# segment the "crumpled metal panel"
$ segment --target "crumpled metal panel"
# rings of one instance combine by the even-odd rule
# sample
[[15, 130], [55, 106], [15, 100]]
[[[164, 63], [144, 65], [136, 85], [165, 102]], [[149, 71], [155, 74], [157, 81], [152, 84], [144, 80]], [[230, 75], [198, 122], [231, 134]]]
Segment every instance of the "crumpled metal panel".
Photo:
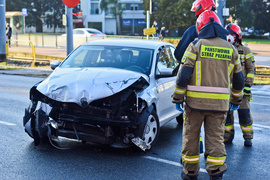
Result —
[[93, 101], [99, 99], [107, 97], [112, 95], [123, 90], [131, 85], [135, 82], [141, 77], [145, 78], [148, 83], [149, 81], [146, 75], [139, 73], [126, 70], [111, 68], [57, 68], [51, 75], [37, 86], [37, 90], [46, 96], [54, 100], [62, 102], [73, 102], [81, 105], [80, 99], [86, 98], [88, 104]]

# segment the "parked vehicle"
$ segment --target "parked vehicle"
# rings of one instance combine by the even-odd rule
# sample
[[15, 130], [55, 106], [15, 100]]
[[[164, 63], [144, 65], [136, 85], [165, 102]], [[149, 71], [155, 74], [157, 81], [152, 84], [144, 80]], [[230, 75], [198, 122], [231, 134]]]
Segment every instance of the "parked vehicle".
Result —
[[263, 37], [267, 37], [270, 38], [270, 32], [266, 32], [268, 33], [264, 33], [263, 36]]
[[[106, 34], [105, 34], [100, 31], [96, 29], [90, 28], [75, 28], [77, 29], [73, 29], [73, 36], [78, 37], [106, 37]], [[61, 35], [64, 36], [66, 36], [66, 34]]]
[[52, 143], [54, 138], [59, 136], [79, 140], [85, 142], [92, 142], [110, 145], [113, 147], [129, 147], [134, 143], [142, 149], [147, 149], [157, 141], [161, 126], [172, 120], [180, 115], [171, 101], [171, 96], [174, 90], [176, 75], [173, 71], [177, 64], [173, 54], [176, 47], [172, 44], [160, 41], [154, 41], [138, 39], [104, 39], [87, 42], [81, 45], [76, 49], [61, 63], [57, 61], [51, 63], [51, 68], [54, 70], [48, 78], [32, 87], [30, 91], [30, 106], [26, 109], [23, 124], [27, 133], [33, 138], [36, 145], [43, 139], [48, 137]]

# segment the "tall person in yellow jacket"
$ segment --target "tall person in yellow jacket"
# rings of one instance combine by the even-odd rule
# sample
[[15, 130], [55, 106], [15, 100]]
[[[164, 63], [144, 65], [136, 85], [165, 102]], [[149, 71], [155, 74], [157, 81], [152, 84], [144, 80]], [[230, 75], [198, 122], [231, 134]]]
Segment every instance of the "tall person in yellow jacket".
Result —
[[175, 89], [173, 96], [172, 102], [176, 104], [176, 108], [181, 111], [183, 110], [183, 104], [185, 101], [184, 112], [183, 134], [182, 151], [182, 160], [183, 170], [181, 175], [182, 179], [197, 179], [199, 172], [199, 165], [200, 155], [199, 146], [200, 130], [203, 122], [205, 133], [205, 155], [207, 156], [206, 165], [206, 169], [211, 179], [222, 179], [222, 175], [226, 171], [227, 167], [225, 162], [226, 158], [226, 152], [224, 142], [224, 128], [227, 113], [229, 109], [234, 110], [238, 108], [242, 99], [242, 90], [244, 86], [244, 77], [237, 51], [234, 46], [221, 38], [221, 36], [228, 33], [226, 29], [223, 28], [219, 18], [213, 11], [204, 11], [198, 18], [196, 22], [196, 27], [198, 35], [198, 39], [192, 42], [186, 50], [182, 59], [183, 64], [178, 72]]

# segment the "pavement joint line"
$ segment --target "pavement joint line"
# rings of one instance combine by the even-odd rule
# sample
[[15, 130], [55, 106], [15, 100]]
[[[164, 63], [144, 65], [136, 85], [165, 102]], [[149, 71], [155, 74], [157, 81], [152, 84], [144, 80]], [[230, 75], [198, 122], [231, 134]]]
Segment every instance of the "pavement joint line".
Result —
[[10, 123], [4, 121], [0, 121], [0, 124], [2, 124], [10, 126], [16, 126], [16, 124]]
[[[180, 167], [184, 167], [179, 163], [181, 162], [176, 162], [164, 159], [151, 156], [143, 156], [143, 158], [155, 161], [164, 163]], [[200, 168], [200, 170], [198, 171], [205, 173], [207, 173], [206, 169]]]

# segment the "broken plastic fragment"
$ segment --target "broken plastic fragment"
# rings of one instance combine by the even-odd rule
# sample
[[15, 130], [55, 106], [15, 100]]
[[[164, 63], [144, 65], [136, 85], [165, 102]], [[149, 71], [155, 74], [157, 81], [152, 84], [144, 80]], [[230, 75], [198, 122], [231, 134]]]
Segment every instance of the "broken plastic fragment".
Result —
[[147, 149], [150, 149], [151, 147], [151, 145], [147, 143], [140, 138], [138, 137], [136, 137], [132, 139], [132, 142], [137, 146], [144, 151]]

